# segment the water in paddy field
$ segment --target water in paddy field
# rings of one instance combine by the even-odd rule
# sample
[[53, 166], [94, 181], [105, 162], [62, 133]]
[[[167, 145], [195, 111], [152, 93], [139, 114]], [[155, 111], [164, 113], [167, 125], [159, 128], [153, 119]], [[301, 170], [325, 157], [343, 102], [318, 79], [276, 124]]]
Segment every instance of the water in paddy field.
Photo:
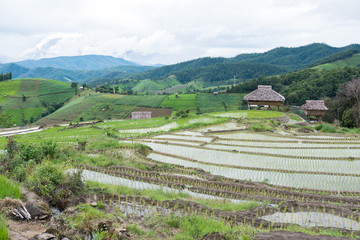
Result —
[[355, 230], [360, 231], [360, 223], [356, 221], [341, 217], [331, 214], [326, 213], [310, 212], [282, 213], [278, 212], [271, 215], [261, 217], [261, 219], [277, 223], [286, 223], [297, 224], [303, 227], [312, 227], [317, 226], [337, 228], [345, 229], [350, 230]]
[[[146, 189], [150, 189], [155, 190], [160, 189], [165, 192], [172, 192], [176, 193], [181, 192], [189, 195], [194, 198], [198, 198], [216, 200], [227, 200], [233, 203], [247, 202], [249, 201], [242, 200], [232, 199], [214, 196], [200, 193], [196, 193], [191, 191], [187, 189], [182, 190], [174, 189], [169, 187], [143, 182], [131, 180], [119, 177], [116, 177], [101, 173], [87, 170], [83, 170], [82, 177], [83, 181], [94, 181], [105, 184], [117, 185], [121, 185], [140, 190]], [[78, 171], [77, 169], [68, 169], [67, 172], [70, 173]]]

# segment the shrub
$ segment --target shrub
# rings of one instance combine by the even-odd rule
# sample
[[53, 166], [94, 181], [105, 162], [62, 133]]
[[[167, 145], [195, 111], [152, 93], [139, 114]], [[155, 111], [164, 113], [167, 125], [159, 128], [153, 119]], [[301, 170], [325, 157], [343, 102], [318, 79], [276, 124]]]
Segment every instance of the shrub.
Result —
[[42, 195], [49, 199], [51, 199], [56, 188], [63, 181], [64, 177], [64, 175], [59, 167], [49, 162], [44, 162], [36, 169], [32, 173], [28, 178], [26, 182], [27, 187], [32, 190], [33, 190], [38, 194]]
[[182, 109], [178, 110], [175, 114], [175, 116], [181, 118], [185, 118], [189, 116], [189, 109], [185, 110]]
[[42, 148], [43, 155], [49, 157], [51, 159], [53, 159], [56, 155], [58, 152], [58, 148], [57, 143], [51, 140], [49, 141], [43, 142], [41, 145], [41, 150]]
[[38, 163], [41, 163], [43, 156], [43, 152], [41, 148], [35, 145], [30, 144], [24, 145], [26, 144], [20, 144], [19, 147], [20, 152], [19, 150], [20, 155], [24, 161], [34, 160]]
[[248, 130], [258, 132], [263, 132], [272, 130], [272, 129], [269, 125], [261, 123], [251, 123], [249, 127], [248, 126]]

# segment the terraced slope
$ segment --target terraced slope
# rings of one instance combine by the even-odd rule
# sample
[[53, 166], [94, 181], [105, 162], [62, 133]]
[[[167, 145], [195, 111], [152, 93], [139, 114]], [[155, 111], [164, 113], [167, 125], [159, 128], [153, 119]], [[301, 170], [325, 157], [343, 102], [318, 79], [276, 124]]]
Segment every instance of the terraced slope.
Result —
[[3, 114], [10, 114], [12, 122], [18, 125], [22, 125], [24, 123], [31, 123], [42, 117], [43, 112], [50, 111], [49, 109], [61, 106], [66, 101], [70, 99], [74, 95], [74, 91], [71, 87], [70, 84], [52, 80], [42, 79], [22, 79], [18, 80], [11, 80], [0, 82], [0, 104]]

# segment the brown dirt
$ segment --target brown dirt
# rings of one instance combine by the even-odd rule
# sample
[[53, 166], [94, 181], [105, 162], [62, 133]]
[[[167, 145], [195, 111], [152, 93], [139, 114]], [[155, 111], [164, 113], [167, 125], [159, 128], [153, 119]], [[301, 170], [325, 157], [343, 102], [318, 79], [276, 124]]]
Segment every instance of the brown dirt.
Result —
[[255, 239], [258, 240], [275, 240], [273, 239], [280, 240], [341, 240], [350, 239], [352, 238], [340, 237], [335, 237], [320, 235], [310, 235], [298, 232], [277, 231], [276, 231], [275, 231], [267, 233], [263, 233], [256, 235]]
[[141, 107], [137, 107], [133, 110], [134, 112], [141, 111], [145, 111], [150, 112], [152, 113], [151, 117], [154, 118], [164, 116], [171, 116], [172, 110], [173, 109], [167, 108], [155, 108]]
[[36, 221], [16, 221], [9, 219], [7, 221], [9, 228], [10, 239], [22, 240], [26, 240], [31, 238], [38, 234], [42, 233], [46, 231], [46, 222]]

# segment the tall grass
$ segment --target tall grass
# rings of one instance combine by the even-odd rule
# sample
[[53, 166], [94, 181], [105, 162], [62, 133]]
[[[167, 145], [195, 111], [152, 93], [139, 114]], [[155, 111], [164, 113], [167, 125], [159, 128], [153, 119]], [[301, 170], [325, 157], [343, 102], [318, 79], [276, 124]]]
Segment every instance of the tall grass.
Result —
[[8, 236], [8, 231], [5, 218], [4, 216], [0, 214], [0, 238], [1, 240], [5, 240], [9, 239]]
[[13, 183], [4, 176], [2, 175], [0, 175], [0, 199], [4, 199], [6, 197], [15, 198], [19, 199], [21, 195], [21, 191], [18, 185]]

